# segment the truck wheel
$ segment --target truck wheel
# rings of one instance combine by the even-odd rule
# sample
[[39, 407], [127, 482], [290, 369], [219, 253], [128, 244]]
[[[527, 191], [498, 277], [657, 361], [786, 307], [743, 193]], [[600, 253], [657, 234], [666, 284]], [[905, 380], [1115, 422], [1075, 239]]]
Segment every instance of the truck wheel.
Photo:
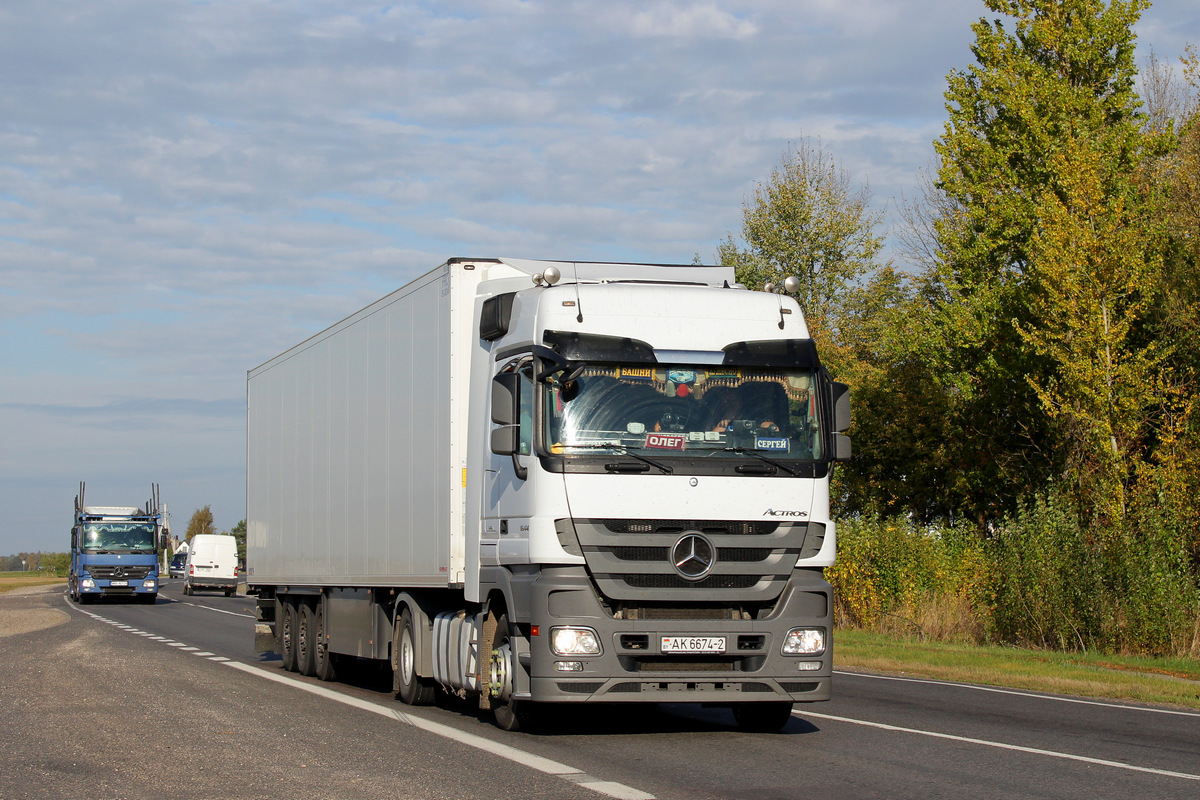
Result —
[[498, 616], [496, 633], [489, 668], [490, 686], [483, 689], [491, 692], [491, 704], [496, 725], [506, 731], [529, 731], [536, 727], [537, 717], [537, 705], [531, 701], [512, 698], [515, 672], [519, 668], [514, 643], [515, 637], [505, 612]]
[[415, 644], [414, 625], [411, 609], [405, 607], [395, 623], [393, 642], [393, 689], [404, 703], [411, 705], [429, 705], [435, 701], [437, 690], [436, 683], [417, 674], [415, 664], [417, 656]]
[[313, 654], [314, 671], [317, 678], [322, 681], [331, 681], [336, 679], [335, 660], [334, 655], [328, 651], [325, 609], [324, 602], [319, 600], [314, 611], [314, 640], [312, 644]]
[[297, 613], [296, 606], [290, 602], [284, 600], [281, 604], [282, 618], [280, 622], [280, 653], [282, 661], [282, 666], [285, 671], [296, 671], [296, 645]]
[[315, 675], [315, 666], [313, 658], [313, 651], [315, 640], [315, 627], [312, 607], [306, 603], [299, 603], [299, 609], [295, 651], [296, 655], [296, 671], [303, 675], [310, 676]]
[[735, 720], [741, 729], [749, 732], [766, 733], [778, 732], [790, 721], [793, 704], [789, 702], [766, 702], [762, 703], [741, 703], [733, 705], [732, 709]]

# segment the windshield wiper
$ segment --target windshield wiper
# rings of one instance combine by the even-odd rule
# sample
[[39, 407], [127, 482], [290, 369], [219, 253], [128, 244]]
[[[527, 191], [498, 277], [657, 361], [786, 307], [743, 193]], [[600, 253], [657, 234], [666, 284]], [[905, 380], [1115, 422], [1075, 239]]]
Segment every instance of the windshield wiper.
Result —
[[674, 472], [674, 468], [669, 465], [631, 451], [628, 446], [620, 443], [588, 443], [584, 444], [567, 445], [567, 447], [590, 449], [613, 449], [620, 450], [622, 455], [626, 455], [659, 469], [666, 474], [670, 474]]
[[739, 447], [724, 447], [723, 451], [737, 453], [743, 455], [749, 455], [760, 460], [785, 471], [795, 477], [799, 477], [801, 473], [781, 462], [763, 455], [755, 450]]

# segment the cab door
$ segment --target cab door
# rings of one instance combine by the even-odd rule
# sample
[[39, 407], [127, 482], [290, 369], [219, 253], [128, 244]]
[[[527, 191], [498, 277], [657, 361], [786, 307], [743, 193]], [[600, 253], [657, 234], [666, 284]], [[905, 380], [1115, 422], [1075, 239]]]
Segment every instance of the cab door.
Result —
[[494, 385], [490, 400], [492, 421], [502, 423], [494, 434], [485, 476], [480, 562], [482, 566], [529, 563], [529, 529], [534, 510], [534, 494], [531, 477], [536, 474], [533, 431], [535, 392], [532, 356], [523, 356], [504, 363], [496, 369], [496, 376], [502, 376], [499, 389]]

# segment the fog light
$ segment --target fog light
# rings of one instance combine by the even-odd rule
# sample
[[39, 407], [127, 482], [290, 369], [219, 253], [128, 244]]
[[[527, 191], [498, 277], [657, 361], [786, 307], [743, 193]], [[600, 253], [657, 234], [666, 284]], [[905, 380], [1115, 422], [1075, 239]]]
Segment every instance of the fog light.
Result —
[[821, 669], [821, 662], [802, 661], [797, 664], [799, 671], [815, 671]]
[[560, 656], [583, 655], [599, 655], [601, 651], [598, 636], [595, 631], [589, 628], [557, 627], [551, 629], [551, 649], [554, 654]]
[[555, 667], [557, 671], [568, 672], [579, 672], [583, 671], [583, 663], [580, 661], [555, 661]]
[[809, 628], [793, 628], [786, 634], [781, 651], [785, 655], [816, 655], [825, 651], [825, 634], [823, 629]]

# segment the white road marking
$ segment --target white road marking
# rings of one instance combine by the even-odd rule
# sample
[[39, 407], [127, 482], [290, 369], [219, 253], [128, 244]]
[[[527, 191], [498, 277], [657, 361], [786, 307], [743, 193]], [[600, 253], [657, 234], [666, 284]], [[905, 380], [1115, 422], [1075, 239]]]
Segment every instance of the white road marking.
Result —
[[871, 679], [915, 683], [940, 686], [953, 686], [959, 688], [1075, 704], [1096, 706], [1115, 709], [1200, 718], [1200, 712], [1140, 706], [1077, 698], [1061, 695], [1044, 694], [1004, 688], [937, 680], [883, 675], [835, 670], [834, 674]]
[[341, 694], [325, 687], [297, 680], [231, 660], [227, 665], [240, 671], [306, 691], [313, 694], [399, 721], [425, 731], [501, 757], [544, 773], [558, 776], [602, 794], [622, 800], [655, 800], [654, 796], [625, 785], [593, 778], [581, 770], [445, 725], [408, 714], [396, 708]]
[[[300, 689], [325, 698], [390, 718], [442, 737], [450, 739], [547, 774], [555, 775], [577, 785], [618, 800], [656, 800], [655, 796], [616, 782], [599, 779], [572, 767], [432, 721], [409, 715], [396, 708], [378, 704], [339, 693], [329, 689], [270, 672], [205, 652], [192, 652], [193, 655], [208, 657], [211, 661], [229, 666], [245, 673]], [[184, 652], [200, 650], [184, 643], [158, 637], [153, 638], [168, 646], [182, 648]], [[67, 602], [78, 610], [100, 621], [115, 623], [76, 606], [67, 597]], [[196, 607], [233, 615], [253, 618], [248, 615], [187, 603]]]
[[1200, 775], [1139, 766], [1125, 763], [1047, 750], [917, 729], [903, 727], [857, 719], [812, 712], [806, 709], [792, 713], [802, 718], [810, 717], [875, 728], [888, 731], [920, 735], [935, 738], [996, 748], [1075, 761], [1121, 769], [1189, 780], [1200, 781]]
[[216, 612], [249, 619], [255, 619], [254, 615], [231, 611], [184, 601], [176, 601], [182, 604], [189, 605], [194, 607]]

